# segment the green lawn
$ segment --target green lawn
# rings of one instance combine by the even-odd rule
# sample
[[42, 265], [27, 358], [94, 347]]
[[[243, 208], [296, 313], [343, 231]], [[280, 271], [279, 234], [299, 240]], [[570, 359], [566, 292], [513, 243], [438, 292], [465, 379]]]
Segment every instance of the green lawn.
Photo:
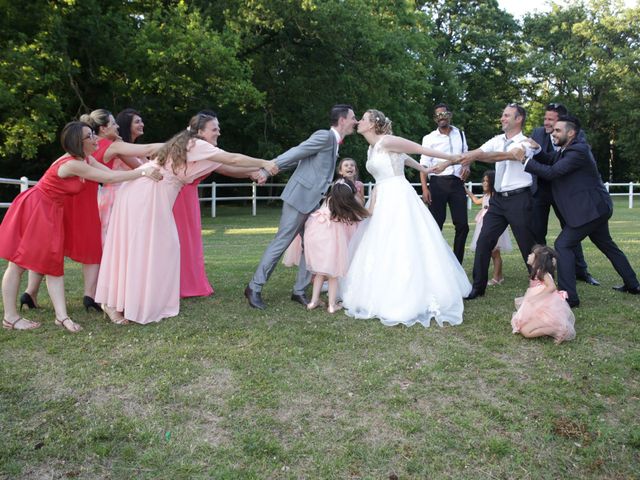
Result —
[[[280, 209], [259, 206], [259, 217], [250, 217], [250, 208], [225, 205], [216, 219], [205, 218], [203, 229], [208, 273], [216, 291], [213, 298], [184, 300], [180, 316], [149, 326], [117, 326], [81, 308], [82, 291], [78, 265], [68, 263], [67, 289], [70, 314], [85, 330], [74, 336], [53, 325], [54, 313], [44, 291], [39, 300], [43, 308], [24, 315], [45, 324], [35, 332], [0, 332], [0, 478], [49, 479], [67, 478], [150, 479], [335, 479], [442, 479], [485, 479], [638, 478], [640, 474], [640, 298], [611, 290], [620, 280], [604, 256], [587, 241], [584, 246], [591, 273], [603, 283], [599, 288], [580, 283], [581, 307], [575, 310], [577, 340], [556, 346], [550, 338], [528, 340], [510, 333], [513, 298], [524, 293], [528, 282], [519, 253], [505, 254], [505, 284], [490, 289], [485, 297], [466, 304], [464, 324], [455, 328], [385, 327], [375, 320], [356, 320], [318, 310], [309, 313], [289, 299], [295, 271], [279, 266], [262, 294], [269, 308], [261, 312], [248, 308], [242, 292], [277, 224]], [[610, 225], [615, 239], [640, 272], [639, 214], [620, 201]], [[464, 266], [470, 274], [473, 256], [469, 251]], [[446, 224], [445, 235], [452, 239], [452, 225]], [[559, 229], [553, 220], [552, 235]]]

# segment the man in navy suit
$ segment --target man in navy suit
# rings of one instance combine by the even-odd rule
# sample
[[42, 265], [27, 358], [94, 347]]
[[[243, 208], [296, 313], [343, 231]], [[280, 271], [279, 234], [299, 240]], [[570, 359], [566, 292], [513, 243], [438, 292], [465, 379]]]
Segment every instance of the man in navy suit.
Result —
[[598, 249], [604, 253], [623, 280], [625, 285], [613, 288], [619, 291], [640, 295], [640, 284], [634, 271], [625, 255], [618, 247], [611, 237], [608, 225], [608, 221], [613, 212], [613, 203], [602, 181], [589, 146], [585, 143], [577, 141], [580, 130], [580, 124], [577, 118], [570, 116], [561, 116], [555, 125], [552, 135], [554, 143], [561, 149], [554, 153], [550, 166], [533, 159], [524, 161], [526, 171], [550, 181], [554, 200], [565, 222], [561, 232], [554, 243], [558, 254], [558, 281], [560, 289], [567, 291], [569, 304], [573, 307], [579, 306], [579, 298], [577, 294], [575, 270], [575, 249], [582, 240], [588, 236]]
[[[545, 245], [550, 211], [552, 206], [562, 228], [565, 222], [554, 201], [550, 181], [532, 175], [532, 220], [537, 243]], [[549, 103], [546, 108], [542, 127], [535, 128], [530, 137], [541, 146], [541, 151], [533, 158], [542, 163], [549, 163], [555, 152], [559, 147], [553, 143], [551, 136], [554, 126], [560, 115], [568, 115], [567, 109], [562, 103]], [[596, 287], [599, 283], [588, 271], [581, 244], [577, 244], [576, 253], [576, 278]], [[586, 137], [581, 129], [576, 142], [586, 143]]]

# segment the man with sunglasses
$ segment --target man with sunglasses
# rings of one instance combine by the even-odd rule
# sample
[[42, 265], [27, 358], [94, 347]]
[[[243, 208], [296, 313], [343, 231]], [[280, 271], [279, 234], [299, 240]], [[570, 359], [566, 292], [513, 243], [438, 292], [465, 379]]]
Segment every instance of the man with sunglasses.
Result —
[[[422, 189], [422, 196], [441, 231], [446, 218], [446, 209], [448, 204], [451, 212], [451, 217], [455, 230], [453, 252], [458, 260], [462, 265], [466, 241], [469, 231], [466, 196], [464, 188], [464, 182], [469, 174], [469, 168], [461, 165], [451, 165], [440, 173], [429, 174], [429, 186], [427, 186], [427, 177], [425, 173], [420, 173]], [[424, 137], [422, 141], [422, 146], [451, 154], [461, 154], [468, 151], [466, 140], [463, 132], [455, 126], [451, 125], [452, 113], [447, 105], [443, 103], [435, 105], [434, 118], [437, 128]], [[420, 164], [430, 167], [442, 162], [442, 160], [421, 155]]]
[[[533, 222], [537, 243], [546, 245], [546, 240], [550, 211], [552, 206], [562, 228], [565, 224], [565, 221], [554, 200], [550, 181], [532, 174]], [[538, 127], [533, 130], [531, 137], [541, 148], [540, 152], [533, 157], [537, 161], [544, 163], [549, 163], [553, 157], [553, 154], [561, 148], [554, 143], [552, 135], [555, 125], [559, 117], [568, 115], [568, 109], [561, 103], [549, 103], [546, 108], [542, 127]], [[575, 266], [576, 278], [597, 287], [599, 283], [588, 271], [588, 267], [584, 257], [582, 246], [578, 243], [575, 253]], [[580, 143], [586, 143], [586, 138], [581, 128], [575, 142]]]

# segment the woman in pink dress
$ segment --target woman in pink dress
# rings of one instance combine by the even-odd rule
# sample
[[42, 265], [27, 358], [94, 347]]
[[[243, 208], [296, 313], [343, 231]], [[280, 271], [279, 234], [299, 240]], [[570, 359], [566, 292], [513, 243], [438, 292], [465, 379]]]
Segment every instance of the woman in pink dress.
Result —
[[[71, 122], [64, 127], [61, 136], [62, 147], [68, 153], [55, 161], [35, 186], [17, 196], [8, 210], [0, 227], [0, 256], [9, 262], [2, 281], [2, 291], [4, 308], [3, 327], [7, 329], [26, 330], [37, 328], [40, 324], [20, 317], [16, 307], [16, 298], [22, 274], [26, 268], [47, 275], [47, 286], [56, 316], [55, 323], [73, 333], [80, 331], [81, 327], [69, 318], [66, 310], [64, 290], [64, 252], [65, 232], [63, 221], [65, 198], [79, 194], [86, 186], [85, 180], [104, 183], [125, 181], [144, 176], [156, 180], [162, 179], [159, 171], [152, 166], [129, 172], [113, 172], [90, 156], [98, 149], [98, 141], [89, 125], [81, 122]], [[155, 183], [144, 179], [144, 183]]]
[[[83, 305], [88, 312], [90, 307], [100, 311], [100, 307], [94, 300], [99, 265], [102, 254], [102, 230], [98, 186], [98, 182], [86, 180], [84, 189], [77, 195], [66, 197], [64, 208], [64, 226], [65, 232], [64, 255], [82, 265], [84, 285]], [[118, 126], [112, 114], [107, 109], [97, 109], [88, 114], [82, 115], [80, 121], [89, 125], [98, 139], [98, 149], [91, 155], [95, 160], [111, 169], [116, 161], [120, 163], [119, 156], [149, 155], [156, 151], [162, 144], [134, 145], [124, 142], [118, 142]], [[26, 305], [30, 308], [37, 308], [37, 297], [43, 275], [30, 271], [27, 288], [20, 298], [21, 306]], [[108, 184], [102, 187], [114, 192], [120, 183]], [[131, 168], [127, 167], [126, 171], [135, 168], [140, 164], [132, 164]]]
[[207, 115], [198, 114], [191, 119], [189, 127], [169, 140], [150, 163], [160, 168], [164, 177], [163, 181], [150, 188], [149, 184], [135, 181], [122, 185], [115, 200], [107, 234], [98, 281], [96, 300], [102, 303], [105, 311], [115, 323], [125, 323], [129, 321], [144, 324], [161, 320], [179, 314], [180, 276], [180, 250], [179, 239], [172, 211], [176, 197], [183, 186], [219, 168], [222, 164], [256, 169], [265, 168], [271, 175], [278, 172], [275, 162], [252, 158], [241, 154], [226, 152], [213, 146], [211, 141], [217, 127], [217, 119]]
[[554, 282], [553, 275], [555, 271], [557, 254], [554, 250], [547, 246], [535, 245], [526, 262], [531, 266], [531, 274], [530, 285], [524, 296], [514, 299], [517, 310], [513, 315], [511, 320], [513, 333], [519, 333], [526, 337], [553, 336], [556, 344], [575, 338], [575, 318], [567, 301], [567, 295], [565, 291], [558, 291]]

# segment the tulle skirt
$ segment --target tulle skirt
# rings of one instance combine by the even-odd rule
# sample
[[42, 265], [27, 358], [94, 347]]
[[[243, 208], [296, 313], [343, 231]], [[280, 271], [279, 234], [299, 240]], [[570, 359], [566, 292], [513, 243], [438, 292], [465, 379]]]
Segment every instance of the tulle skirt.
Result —
[[347, 274], [341, 283], [341, 294], [346, 313], [356, 318], [379, 318], [384, 325], [403, 324], [409, 326], [418, 322], [427, 327], [433, 318], [441, 327], [445, 322], [455, 326], [463, 322], [463, 299], [472, 289], [465, 273], [443, 236], [432, 216], [413, 188], [402, 175], [378, 182], [376, 186], [377, 199], [372, 216], [361, 223], [351, 242], [352, 259]]

